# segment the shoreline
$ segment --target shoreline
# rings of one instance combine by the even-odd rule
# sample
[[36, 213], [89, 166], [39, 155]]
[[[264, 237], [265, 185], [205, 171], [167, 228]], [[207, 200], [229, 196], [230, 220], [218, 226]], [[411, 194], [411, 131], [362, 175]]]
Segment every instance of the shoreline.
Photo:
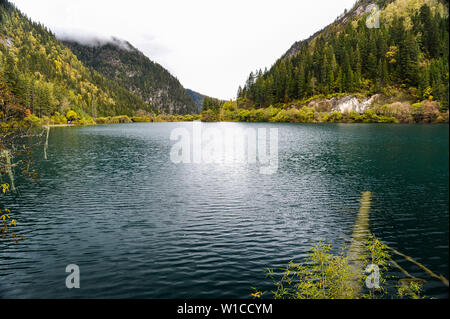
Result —
[[74, 127], [78, 125], [70, 124], [50, 124], [48, 125], [42, 125], [42, 127], [56, 128], [57, 127]]
[[350, 122], [346, 121], [338, 122], [282, 122], [271, 122], [267, 121], [263, 122], [233, 121], [205, 121], [197, 120], [195, 121], [159, 121], [139, 122], [117, 123], [100, 123], [81, 125], [74, 124], [42, 125], [41, 128], [57, 128], [76, 127], [99, 126], [109, 125], [128, 124], [138, 124], [161, 123], [191, 123], [195, 122], [208, 123], [253, 123], [276, 124], [375, 124], [384, 125], [388, 124], [395, 125], [449, 125], [449, 122], [398, 122]]

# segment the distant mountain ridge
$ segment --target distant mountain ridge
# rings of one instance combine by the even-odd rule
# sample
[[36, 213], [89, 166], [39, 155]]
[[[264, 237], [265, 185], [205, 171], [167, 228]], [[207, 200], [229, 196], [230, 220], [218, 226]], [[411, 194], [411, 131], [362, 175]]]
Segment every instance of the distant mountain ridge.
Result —
[[106, 39], [86, 38], [80, 43], [66, 39], [59, 39], [45, 26], [31, 20], [7, 0], [0, 0], [0, 88], [4, 85], [16, 96], [19, 103], [23, 108], [40, 117], [66, 114], [70, 109], [85, 117], [102, 117], [107, 116], [161, 113], [172, 114], [185, 114], [198, 113], [198, 109], [191, 97], [178, 80], [159, 64], [152, 61], [128, 42], [116, 38]]
[[150, 105], [162, 112], [172, 114], [186, 114], [198, 112], [196, 106], [191, 97], [178, 80], [159, 64], [152, 61], [128, 42], [114, 38], [107, 42], [95, 41], [95, 40], [88, 44], [84, 43], [80, 43], [75, 40], [70, 40], [66, 38], [61, 41], [86, 65], [94, 69], [107, 78], [116, 82], [121, 86], [140, 97]]
[[190, 89], [186, 89], [186, 90], [193, 100], [199, 112], [201, 112], [204, 100], [206, 96], [202, 94], [197, 92]]

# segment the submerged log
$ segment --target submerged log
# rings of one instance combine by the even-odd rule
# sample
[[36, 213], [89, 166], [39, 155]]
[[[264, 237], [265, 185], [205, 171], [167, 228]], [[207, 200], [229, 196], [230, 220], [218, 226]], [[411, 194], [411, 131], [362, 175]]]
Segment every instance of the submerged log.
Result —
[[[423, 283], [427, 281], [426, 280], [419, 278], [415, 277], [409, 273], [402, 267], [396, 262], [391, 258], [389, 257], [388, 259], [391, 265], [392, 265], [402, 272], [408, 278], [402, 279], [399, 280], [405, 280], [421, 282]], [[353, 241], [349, 239], [344, 237], [340, 237], [345, 241], [350, 243]]]
[[44, 146], [44, 159], [47, 160], [47, 154], [48, 142], [50, 130], [50, 126], [46, 126], [46, 140]]
[[[350, 266], [351, 275], [347, 281], [347, 285], [352, 288], [355, 294], [359, 295], [363, 287], [362, 284], [362, 272], [364, 268], [364, 257], [365, 245], [370, 235], [369, 224], [371, 198], [372, 196], [371, 192], [363, 192], [360, 202], [361, 202], [360, 209], [356, 219], [351, 240], [348, 240], [351, 244], [347, 254], [349, 268]], [[386, 245], [387, 249], [413, 263], [423, 270], [430, 276], [439, 280], [446, 286], [449, 287], [449, 281], [442, 275], [438, 275], [433, 272], [422, 264], [416, 261], [412, 258], [400, 252], [393, 248]], [[390, 263], [401, 271], [407, 278], [402, 279], [406, 282], [414, 281], [422, 283], [426, 282], [426, 280], [415, 277], [409, 273], [391, 258], [389, 258]]]
[[362, 273], [365, 267], [364, 262], [365, 258], [364, 257], [365, 245], [369, 237], [370, 232], [369, 229], [369, 223], [370, 207], [372, 195], [371, 192], [363, 192], [360, 201], [360, 209], [356, 219], [353, 231], [351, 245], [348, 251], [348, 262], [350, 269], [351, 275], [348, 280], [348, 284], [356, 295], [359, 295], [362, 289]]

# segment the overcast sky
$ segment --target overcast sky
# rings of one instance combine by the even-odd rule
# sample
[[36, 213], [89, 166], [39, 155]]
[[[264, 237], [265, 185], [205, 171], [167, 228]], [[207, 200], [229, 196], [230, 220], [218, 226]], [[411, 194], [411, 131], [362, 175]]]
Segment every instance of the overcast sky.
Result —
[[335, 20], [346, 8], [350, 9], [356, 0], [191, 0], [76, 0], [12, 0], [20, 10], [33, 20], [41, 22], [51, 29], [57, 36], [68, 35], [85, 38], [93, 36], [104, 38], [114, 36], [128, 41], [154, 61], [160, 63], [179, 79], [184, 86], [206, 95], [224, 99], [235, 98], [238, 86], [243, 84], [251, 71], [270, 66], [297, 41], [306, 38]]

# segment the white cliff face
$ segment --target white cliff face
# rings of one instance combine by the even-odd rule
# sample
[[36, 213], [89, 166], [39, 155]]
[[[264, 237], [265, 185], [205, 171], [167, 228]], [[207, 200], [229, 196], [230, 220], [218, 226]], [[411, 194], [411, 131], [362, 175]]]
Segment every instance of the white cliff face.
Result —
[[355, 112], [363, 113], [364, 111], [362, 107], [361, 108], [361, 104], [356, 97], [350, 96], [348, 96], [344, 98], [337, 102], [337, 105], [332, 109], [341, 113], [348, 113], [352, 111], [357, 111]]
[[362, 101], [352, 95], [348, 95], [344, 97], [340, 98], [335, 97], [328, 99], [323, 98], [314, 100], [309, 103], [307, 107], [313, 108], [319, 112], [324, 112], [331, 113], [335, 111], [342, 113], [348, 113], [353, 111], [361, 114], [365, 112], [372, 107], [375, 101], [381, 94], [376, 94], [369, 98], [362, 99]]
[[332, 110], [337, 111], [343, 113], [348, 113], [352, 111], [363, 114], [365, 112], [372, 106], [374, 102], [379, 96], [379, 94], [378, 94], [368, 98], [367, 98], [360, 102], [356, 97], [350, 95], [336, 101], [334, 106]]
[[376, 94], [374, 95], [368, 99], [364, 100], [361, 104], [365, 111], [366, 110], [371, 107], [372, 107], [376, 99], [380, 97], [382, 95], [378, 94]]

